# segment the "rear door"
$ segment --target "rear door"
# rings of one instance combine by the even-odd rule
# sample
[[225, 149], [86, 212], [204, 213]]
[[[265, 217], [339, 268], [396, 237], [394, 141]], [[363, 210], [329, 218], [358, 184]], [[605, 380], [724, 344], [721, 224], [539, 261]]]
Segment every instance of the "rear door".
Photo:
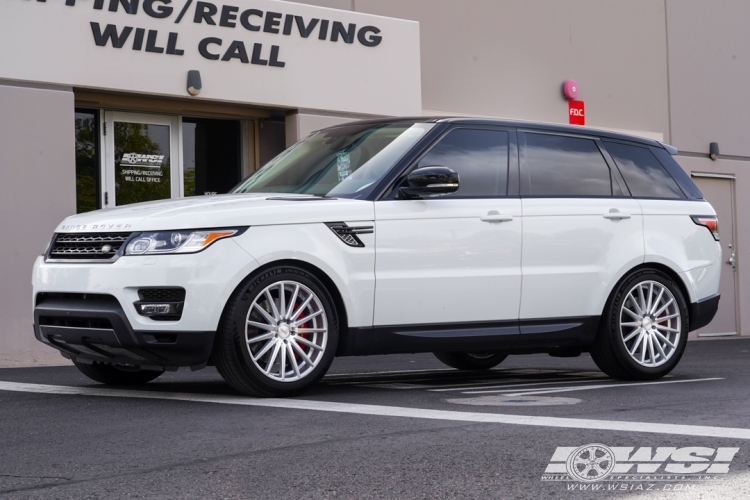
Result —
[[503, 334], [511, 341], [516, 338], [521, 276], [521, 204], [517, 194], [517, 154], [514, 131], [510, 129], [457, 127], [447, 131], [413, 167], [440, 165], [452, 168], [459, 173], [460, 185], [458, 192], [449, 195], [422, 199], [386, 199], [375, 202], [376, 224], [376, 289], [374, 326], [407, 325], [431, 325], [473, 323], [479, 328], [481, 323], [507, 321], [511, 324]]
[[[519, 132], [521, 186], [524, 220], [524, 235], [522, 263], [523, 280], [520, 311], [522, 343], [533, 343], [536, 336], [542, 343], [565, 335], [595, 334], [596, 317], [601, 315], [606, 299], [616, 280], [622, 272], [643, 262], [644, 253], [641, 205], [627, 194], [620, 176], [597, 138], [532, 131]], [[563, 320], [560, 325], [547, 328], [524, 327], [523, 325], [541, 319], [554, 321]], [[571, 328], [570, 318], [579, 318], [586, 332], [579, 328]]]

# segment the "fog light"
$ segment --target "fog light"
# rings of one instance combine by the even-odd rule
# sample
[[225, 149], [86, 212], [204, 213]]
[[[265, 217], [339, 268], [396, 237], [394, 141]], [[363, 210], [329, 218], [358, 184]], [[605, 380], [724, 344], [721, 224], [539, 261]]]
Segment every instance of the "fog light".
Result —
[[171, 310], [171, 304], [140, 304], [140, 307], [142, 314], [147, 315], [170, 314]]

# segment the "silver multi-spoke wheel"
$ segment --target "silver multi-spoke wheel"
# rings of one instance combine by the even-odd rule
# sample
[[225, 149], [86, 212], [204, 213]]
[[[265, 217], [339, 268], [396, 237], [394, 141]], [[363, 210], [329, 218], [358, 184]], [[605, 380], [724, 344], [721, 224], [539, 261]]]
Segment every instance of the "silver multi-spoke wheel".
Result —
[[680, 342], [681, 330], [681, 314], [677, 300], [669, 289], [658, 281], [649, 280], [638, 283], [627, 294], [620, 311], [619, 318], [620, 334], [626, 349], [634, 361], [645, 367], [657, 367], [667, 362], [675, 353]]
[[245, 327], [245, 340], [250, 357], [257, 368], [266, 376], [276, 381], [291, 382], [299, 380], [307, 376], [322, 360], [328, 339], [328, 320], [322, 302], [312, 290], [303, 284], [293, 281], [279, 281], [268, 286], [256, 296], [248, 311]]

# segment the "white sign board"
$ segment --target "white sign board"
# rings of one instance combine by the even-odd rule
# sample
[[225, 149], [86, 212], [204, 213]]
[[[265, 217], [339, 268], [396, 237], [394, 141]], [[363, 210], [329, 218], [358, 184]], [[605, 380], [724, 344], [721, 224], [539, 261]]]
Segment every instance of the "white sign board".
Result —
[[342, 112], [389, 115], [421, 115], [419, 25], [415, 22], [273, 0], [228, 0], [224, 3], [214, 0], [4, 0], [0, 13], [0, 78], [88, 88], [169, 96], [187, 97], [187, 71], [199, 70], [203, 86], [198, 99]]

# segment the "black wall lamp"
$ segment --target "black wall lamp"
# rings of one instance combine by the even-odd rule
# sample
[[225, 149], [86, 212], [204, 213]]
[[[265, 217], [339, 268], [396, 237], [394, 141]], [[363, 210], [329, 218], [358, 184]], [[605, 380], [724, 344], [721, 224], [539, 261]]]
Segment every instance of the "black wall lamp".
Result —
[[201, 76], [199, 70], [189, 70], [187, 78], [187, 90], [189, 94], [193, 96], [197, 96], [200, 92], [202, 88]]
[[710, 158], [714, 161], [716, 161], [719, 156], [719, 146], [717, 142], [711, 142], [710, 145], [709, 150], [709, 154]]

